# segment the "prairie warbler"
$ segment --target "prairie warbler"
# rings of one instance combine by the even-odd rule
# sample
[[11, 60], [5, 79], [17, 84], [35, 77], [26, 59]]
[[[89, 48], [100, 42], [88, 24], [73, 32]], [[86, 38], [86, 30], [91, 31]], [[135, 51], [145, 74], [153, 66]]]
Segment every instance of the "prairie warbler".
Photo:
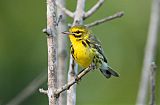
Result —
[[78, 64], [84, 68], [86, 68], [90, 66], [93, 63], [95, 67], [95, 69], [99, 69], [106, 78], [110, 78], [111, 76], [112, 75], [116, 77], [119, 77], [119, 74], [114, 71], [109, 67], [106, 57], [105, 58], [104, 53], [100, 43], [87, 27], [83, 26], [74, 26], [69, 29], [69, 33], [68, 31], [62, 33], [69, 35], [69, 38], [72, 44], [71, 45], [70, 51], [73, 58]]

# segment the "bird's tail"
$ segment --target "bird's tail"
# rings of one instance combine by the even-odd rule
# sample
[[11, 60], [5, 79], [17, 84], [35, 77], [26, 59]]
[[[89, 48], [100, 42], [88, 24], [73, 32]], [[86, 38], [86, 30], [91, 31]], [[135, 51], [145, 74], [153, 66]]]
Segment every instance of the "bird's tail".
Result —
[[100, 69], [100, 70], [102, 73], [106, 78], [110, 78], [112, 75], [116, 77], [119, 77], [119, 74], [107, 65], [107, 63], [102, 64], [102, 67]]

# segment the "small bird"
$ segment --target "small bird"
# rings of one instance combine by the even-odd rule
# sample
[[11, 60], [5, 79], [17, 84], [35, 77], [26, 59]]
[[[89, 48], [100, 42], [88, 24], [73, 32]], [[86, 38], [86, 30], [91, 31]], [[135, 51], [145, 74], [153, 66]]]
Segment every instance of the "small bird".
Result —
[[110, 78], [112, 75], [116, 77], [119, 77], [119, 74], [113, 70], [111, 69], [113, 68], [109, 67], [106, 57], [104, 55], [103, 49], [102, 49], [100, 41], [98, 41], [96, 37], [92, 34], [91, 30], [89, 30], [86, 26], [78, 25], [79, 26], [74, 26], [69, 29], [69, 32], [66, 31], [61, 33], [69, 35], [69, 38], [71, 42], [71, 46], [70, 51], [73, 58], [81, 67], [86, 68], [92, 64], [96, 67], [93, 69], [99, 69], [103, 75], [107, 78]]

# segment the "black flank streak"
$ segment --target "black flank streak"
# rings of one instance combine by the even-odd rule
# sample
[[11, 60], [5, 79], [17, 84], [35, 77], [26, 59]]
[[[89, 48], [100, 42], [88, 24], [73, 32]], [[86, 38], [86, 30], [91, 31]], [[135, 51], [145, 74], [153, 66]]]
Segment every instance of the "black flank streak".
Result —
[[90, 43], [87, 39], [86, 42], [89, 46], [89, 48], [90, 46], [91, 48]]
[[82, 43], [85, 47], [87, 46], [85, 42], [83, 40]]
[[74, 55], [74, 49], [71, 44], [71, 54], [73, 58], [74, 59], [75, 59], [73, 55]]

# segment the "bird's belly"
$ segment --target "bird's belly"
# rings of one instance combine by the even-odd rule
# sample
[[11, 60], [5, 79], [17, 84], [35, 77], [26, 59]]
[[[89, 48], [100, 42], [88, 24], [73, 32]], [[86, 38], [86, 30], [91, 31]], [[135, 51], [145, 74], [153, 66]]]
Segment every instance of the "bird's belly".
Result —
[[83, 47], [79, 47], [75, 49], [74, 57], [76, 62], [81, 66], [85, 68], [86, 68], [92, 63], [94, 55], [91, 49]]

